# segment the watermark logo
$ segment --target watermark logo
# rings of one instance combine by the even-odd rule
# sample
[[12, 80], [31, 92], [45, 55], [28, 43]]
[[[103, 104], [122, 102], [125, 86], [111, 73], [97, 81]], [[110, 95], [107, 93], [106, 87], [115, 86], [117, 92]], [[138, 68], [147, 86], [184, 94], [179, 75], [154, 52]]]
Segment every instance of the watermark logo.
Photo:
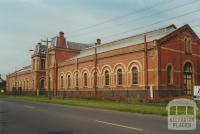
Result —
[[198, 109], [196, 104], [193, 100], [187, 99], [175, 99], [171, 101], [170, 101], [167, 106], [166, 108], [168, 111], [168, 129], [173, 130], [192, 130], [196, 129], [196, 110]]
[[196, 100], [200, 100], [200, 86], [194, 86], [193, 98]]

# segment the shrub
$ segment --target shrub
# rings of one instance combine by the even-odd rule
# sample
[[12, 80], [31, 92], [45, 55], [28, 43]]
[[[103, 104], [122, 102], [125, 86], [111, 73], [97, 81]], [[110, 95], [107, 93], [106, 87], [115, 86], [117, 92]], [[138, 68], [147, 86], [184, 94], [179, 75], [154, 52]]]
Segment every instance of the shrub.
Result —
[[150, 103], [157, 104], [162, 103], [166, 104], [174, 98], [172, 97], [164, 97], [156, 96], [153, 98], [147, 97], [139, 99], [139, 102], [142, 103]]

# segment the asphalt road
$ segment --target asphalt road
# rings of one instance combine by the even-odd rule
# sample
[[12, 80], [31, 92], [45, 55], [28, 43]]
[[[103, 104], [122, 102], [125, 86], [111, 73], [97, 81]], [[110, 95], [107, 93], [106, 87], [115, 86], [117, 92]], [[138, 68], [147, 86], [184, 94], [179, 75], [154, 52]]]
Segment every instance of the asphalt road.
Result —
[[41, 103], [22, 101], [17, 101], [5, 99], [0, 99], [0, 134], [180, 134], [200, 134], [200, 123], [198, 119], [197, 125], [197, 129], [192, 131], [173, 131], [167, 129], [167, 117], [163, 117], [159, 116], [138, 114], [124, 112], [120, 112], [107, 110], [103, 110], [91, 108], [68, 106], [57, 105]]

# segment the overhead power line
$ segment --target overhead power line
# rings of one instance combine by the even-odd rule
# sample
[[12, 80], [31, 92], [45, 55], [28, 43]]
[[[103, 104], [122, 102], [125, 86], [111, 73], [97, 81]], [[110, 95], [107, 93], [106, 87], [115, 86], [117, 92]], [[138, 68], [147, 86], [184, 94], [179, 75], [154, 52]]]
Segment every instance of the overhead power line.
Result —
[[[109, 19], [99, 23], [96, 23], [96, 24], [85, 27], [80, 28], [76, 30], [68, 32], [68, 34], [70, 34], [85, 30], [99, 26], [104, 24], [109, 23], [113, 21], [120, 20], [118, 19], [124, 18], [128, 16], [143, 12], [158, 6], [161, 5], [163, 5], [163, 3], [165, 0], [162, 1], [157, 3], [151, 6], [138, 10], [129, 12], [129, 13], [119, 16]], [[173, 0], [169, 1], [168, 2], [168, 3], [172, 1], [175, 1]]]
[[197, 9], [189, 12], [187, 12], [183, 14], [172, 17], [158, 21], [147, 25], [138, 27], [131, 29], [130, 29], [126, 31], [114, 34], [112, 34], [108, 36], [103, 37], [103, 39], [104, 39], [114, 36], [124, 34], [131, 31], [136, 30], [142, 29], [147, 27], [155, 25], [163, 22], [175, 19], [180, 18], [184, 16], [186, 16], [200, 11], [200, 9]]
[[194, 28], [195, 27], [199, 27], [200, 25], [200, 24], [197, 24], [193, 26], [190, 26]]
[[[166, 9], [159, 12], [155, 14], [155, 13], [148, 16], [143, 16], [139, 18], [135, 18], [128, 21], [124, 23], [120, 23], [119, 25], [121, 26], [122, 25], [129, 24], [127, 23], [133, 22], [140, 21], [147, 18], [156, 16], [163, 13], [170, 12], [173, 10], [180, 8], [182, 8], [189, 5], [194, 4], [194, 2], [200, 2], [200, 1], [192, 0], [194, 1], [191, 1], [187, 3], [186, 3], [176, 6], [169, 8]], [[88, 36], [88, 34], [95, 32], [93, 31], [90, 32], [77, 34], [75, 34], [76, 37], [78, 35], [81, 36], [79, 35]], [[107, 29], [109, 30], [110, 29], [108, 28], [104, 30], [108, 30]], [[102, 29], [101, 27], [100, 31]], [[73, 36], [74, 35], [71, 36], [72, 38]]]

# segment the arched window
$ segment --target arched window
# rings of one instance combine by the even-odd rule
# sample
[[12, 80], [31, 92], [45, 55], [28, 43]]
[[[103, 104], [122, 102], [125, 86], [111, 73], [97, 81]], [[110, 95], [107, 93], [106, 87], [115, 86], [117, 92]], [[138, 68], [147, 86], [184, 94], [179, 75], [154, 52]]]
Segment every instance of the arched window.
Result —
[[27, 88], [26, 88], [28, 91], [29, 87], [29, 81], [27, 79]]
[[67, 77], [67, 87], [70, 88], [71, 84], [71, 79], [69, 74]]
[[105, 85], [108, 86], [110, 85], [110, 77], [109, 79], [110, 75], [109, 77], [109, 71], [107, 69], [105, 72]]
[[23, 86], [25, 90], [26, 88], [26, 82], [24, 80], [24, 85]]
[[61, 76], [60, 81], [60, 88], [63, 89], [63, 76]]
[[191, 95], [192, 93], [193, 84], [192, 81], [192, 73], [193, 75], [192, 70], [192, 64], [189, 62], [187, 62], [184, 66], [184, 72], [183, 70], [184, 74], [183, 73], [184, 77], [184, 81], [183, 79], [184, 83], [184, 93], [188, 95]]
[[187, 62], [184, 67], [184, 72], [187, 73], [192, 73], [192, 67], [191, 63]]
[[78, 79], [79, 75], [78, 77], [78, 72], [76, 72], [76, 79], [75, 77], [76, 81], [76, 87], [78, 88], [79, 85], [78, 84], [79, 80]]
[[187, 42], [187, 38], [184, 39], [185, 52], [187, 52], [188, 48]]
[[122, 69], [118, 69], [117, 72], [117, 85], [122, 85], [122, 79], [123, 81], [122, 74]]
[[84, 73], [84, 87], [87, 87], [87, 73]]
[[188, 39], [188, 52], [191, 53], [192, 53], [192, 52], [191, 39]]
[[43, 89], [44, 89], [45, 85], [45, 82], [43, 78], [40, 82], [40, 88]]
[[41, 70], [45, 70], [45, 59], [41, 59], [40, 68]]
[[138, 71], [137, 67], [133, 67], [132, 70], [132, 84], [135, 84], [133, 85], [138, 84]]
[[34, 89], [34, 79], [33, 82], [32, 89]]
[[23, 88], [23, 82], [22, 81], [20, 82], [21, 88]]
[[167, 83], [168, 85], [172, 85], [173, 83], [173, 69], [171, 65], [170, 64], [167, 68]]

